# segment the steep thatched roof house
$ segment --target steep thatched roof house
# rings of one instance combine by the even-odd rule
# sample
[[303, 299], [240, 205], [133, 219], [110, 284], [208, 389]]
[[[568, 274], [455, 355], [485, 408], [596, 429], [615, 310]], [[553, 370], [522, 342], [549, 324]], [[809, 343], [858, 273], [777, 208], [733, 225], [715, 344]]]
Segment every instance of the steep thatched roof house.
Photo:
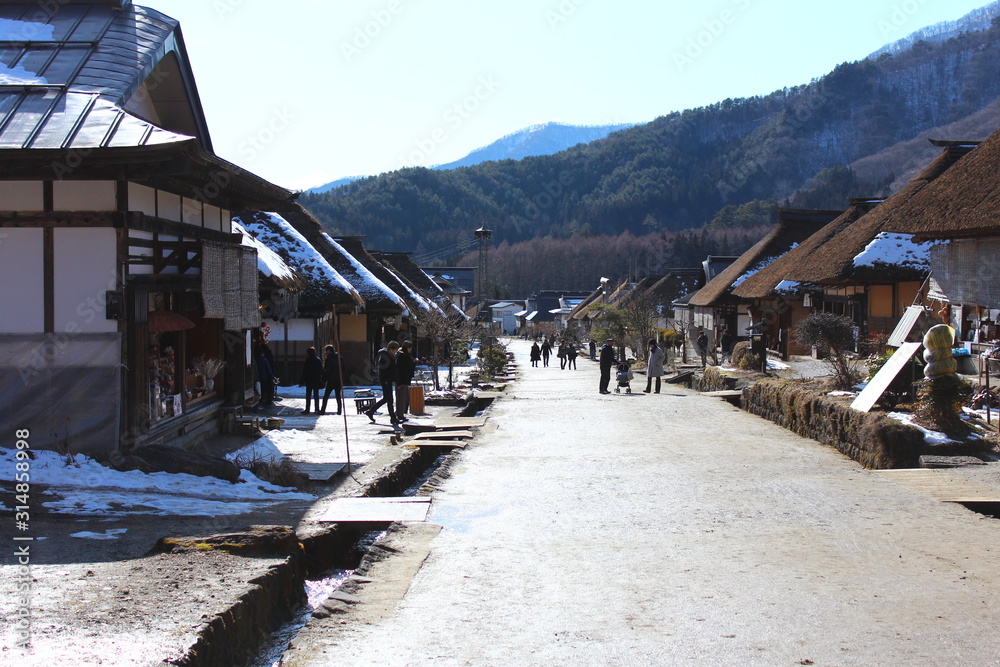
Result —
[[[271, 347], [275, 360], [275, 374], [287, 385], [297, 382], [307, 349], [311, 347], [319, 348], [338, 340], [338, 314], [348, 314], [365, 305], [360, 295], [288, 221], [274, 213], [257, 212], [238, 215], [236, 220], [257, 242], [267, 247], [304, 278], [305, 286], [298, 296], [298, 308], [282, 317], [275, 317], [276, 313], [271, 313], [270, 334]], [[266, 317], [269, 310], [276, 307], [280, 310], [285, 297], [281, 289], [265, 296], [262, 312]]]
[[[1000, 131], [997, 131], [914, 197], [892, 211], [882, 227], [888, 233], [911, 235], [914, 243], [930, 243], [931, 298], [948, 306], [941, 313], [957, 329], [962, 339], [977, 347], [993, 346], [1000, 337]], [[964, 150], [971, 144], [954, 142], [944, 145], [946, 151], [956, 146]]]
[[751, 321], [749, 308], [752, 302], [734, 295], [734, 289], [805, 240], [823, 226], [839, 215], [840, 211], [810, 211], [794, 209], [780, 209], [778, 215], [778, 224], [756, 244], [727, 267], [693, 295], [689, 301], [689, 307], [694, 309], [694, 328], [706, 330], [711, 340], [726, 329], [737, 339], [748, 337]]
[[809, 211], [793, 209], [780, 209], [778, 215], [778, 223], [768, 234], [695, 293], [688, 303], [694, 308], [694, 326], [717, 334], [726, 329], [737, 338], [746, 337], [750, 326], [749, 309], [750, 302], [735, 295], [734, 289], [805, 240], [827, 223], [839, 215], [840, 211]]
[[[740, 297], [760, 299], [762, 307], [767, 307], [766, 299], [776, 302], [783, 315], [788, 312], [789, 304], [843, 314], [854, 318], [862, 339], [874, 334], [891, 332], [907, 306], [917, 298], [930, 271], [930, 254], [933, 243], [925, 242], [902, 230], [909, 228], [908, 202], [917, 201], [922, 191], [945, 173], [974, 147], [966, 143], [935, 142], [943, 149], [941, 155], [908, 182], [906, 186], [885, 200], [852, 200], [850, 209], [785, 256], [735, 291]], [[764, 312], [761, 317], [773, 323], [774, 316]]]
[[[182, 443], [218, 431], [222, 405], [242, 405], [249, 390], [244, 343], [247, 331], [260, 326], [257, 256], [231, 228], [232, 211], [283, 210], [293, 194], [215, 155], [178, 22], [154, 10], [133, 5], [129, 0], [60, 0], [56, 2], [5, 2], [0, 5], [0, 39], [5, 46], [0, 89], [0, 280], [19, 287], [0, 296], [0, 311], [18, 315], [0, 320], [0, 393], [6, 401], [0, 424], [8, 432], [31, 425], [33, 447], [98, 452], [160, 442]], [[214, 357], [227, 361], [224, 372], [210, 384], [194, 372], [196, 357]], [[51, 360], [45, 349], [61, 350]]]

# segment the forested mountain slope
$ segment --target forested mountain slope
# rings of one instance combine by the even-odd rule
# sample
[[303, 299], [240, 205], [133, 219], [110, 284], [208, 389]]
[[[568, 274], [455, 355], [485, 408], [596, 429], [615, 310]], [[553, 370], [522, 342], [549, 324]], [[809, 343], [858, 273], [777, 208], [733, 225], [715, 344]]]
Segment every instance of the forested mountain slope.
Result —
[[[935, 44], [919, 42], [905, 52], [838, 66], [833, 72], [811, 83], [753, 98], [731, 99], [706, 107], [671, 114], [592, 143], [549, 156], [491, 162], [450, 171], [408, 169], [362, 180], [323, 195], [303, 195], [302, 202], [334, 233], [368, 235], [367, 244], [387, 250], [429, 251], [455, 245], [484, 223], [494, 230], [495, 241], [513, 243], [541, 237], [563, 238], [578, 234], [640, 234], [683, 230], [706, 225], [723, 208], [755, 200], [784, 201], [825, 169], [846, 166], [912, 139], [928, 129], [958, 122], [984, 109], [1000, 96], [1000, 27], [995, 23], [990, 30], [966, 34]], [[845, 188], [884, 188], [883, 178], [844, 180]]]

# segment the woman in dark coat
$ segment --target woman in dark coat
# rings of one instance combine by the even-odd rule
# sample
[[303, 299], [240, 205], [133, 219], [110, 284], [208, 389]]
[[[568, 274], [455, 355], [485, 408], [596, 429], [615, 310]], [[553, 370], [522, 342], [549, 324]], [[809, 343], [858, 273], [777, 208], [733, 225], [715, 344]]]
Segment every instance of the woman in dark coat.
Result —
[[532, 344], [530, 351], [530, 359], [532, 367], [537, 367], [538, 363], [541, 359], [541, 351], [537, 341]]
[[318, 410], [319, 414], [325, 414], [327, 409], [328, 401], [331, 393], [335, 392], [337, 409], [336, 414], [340, 416], [342, 409], [342, 369], [339, 355], [332, 345], [326, 345], [325, 350], [326, 356], [324, 362], [323, 371], [326, 384], [323, 398], [322, 407]]
[[307, 349], [307, 356], [303, 366], [302, 374], [298, 385], [306, 387], [306, 403], [305, 408], [302, 414], [310, 414], [310, 408], [311, 400], [314, 400], [316, 411], [319, 412], [320, 405], [319, 400], [319, 395], [320, 389], [325, 385], [323, 364], [314, 346]]

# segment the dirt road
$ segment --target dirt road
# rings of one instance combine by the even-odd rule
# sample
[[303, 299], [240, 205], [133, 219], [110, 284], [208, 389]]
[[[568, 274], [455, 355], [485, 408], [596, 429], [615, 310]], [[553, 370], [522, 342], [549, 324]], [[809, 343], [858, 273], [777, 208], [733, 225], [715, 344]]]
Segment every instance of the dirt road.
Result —
[[415, 524], [393, 539], [399, 554], [376, 565], [350, 612], [311, 622], [285, 657], [285, 665], [704, 665], [909, 665], [1000, 664], [996, 638], [1000, 583], [995, 550], [1000, 524], [955, 505], [937, 502], [865, 470], [832, 449], [798, 437], [716, 399], [669, 387], [661, 395], [599, 395], [597, 365], [581, 358], [578, 371], [529, 367], [526, 344], [514, 343], [523, 376], [509, 397], [493, 407], [492, 419], [500, 428], [482, 434], [463, 455], [434, 501], [428, 525]]

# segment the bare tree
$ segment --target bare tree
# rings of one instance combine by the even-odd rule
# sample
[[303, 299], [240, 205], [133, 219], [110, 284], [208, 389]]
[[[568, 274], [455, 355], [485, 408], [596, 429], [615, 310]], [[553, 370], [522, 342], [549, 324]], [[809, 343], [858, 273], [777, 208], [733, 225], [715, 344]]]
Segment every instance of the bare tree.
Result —
[[446, 361], [449, 369], [448, 380], [448, 389], [453, 388], [454, 358], [452, 352], [452, 348], [457, 341], [473, 337], [475, 330], [475, 325], [464, 315], [459, 313], [446, 301], [441, 304], [441, 309], [421, 313], [418, 324], [423, 336], [430, 340], [432, 351], [430, 362], [433, 370], [433, 379], [435, 391], [440, 389], [439, 372], [440, 364]]

